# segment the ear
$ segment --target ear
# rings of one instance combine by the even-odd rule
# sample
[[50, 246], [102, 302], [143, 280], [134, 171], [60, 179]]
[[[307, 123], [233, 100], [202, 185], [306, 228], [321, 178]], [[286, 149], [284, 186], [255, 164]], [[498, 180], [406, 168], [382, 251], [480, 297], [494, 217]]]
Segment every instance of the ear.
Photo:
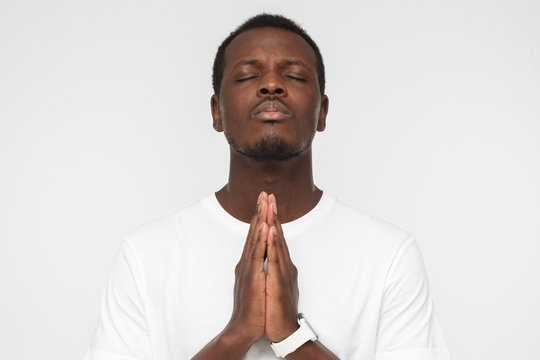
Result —
[[213, 121], [213, 127], [215, 130], [219, 132], [223, 132], [223, 128], [222, 124], [221, 117], [219, 110], [219, 102], [218, 97], [215, 93], [211, 98], [211, 110]]
[[329, 100], [327, 96], [326, 95], [322, 95], [321, 99], [321, 103], [318, 122], [317, 125], [317, 131], [321, 132], [325, 130], [326, 126], [326, 117], [328, 112], [329, 104]]

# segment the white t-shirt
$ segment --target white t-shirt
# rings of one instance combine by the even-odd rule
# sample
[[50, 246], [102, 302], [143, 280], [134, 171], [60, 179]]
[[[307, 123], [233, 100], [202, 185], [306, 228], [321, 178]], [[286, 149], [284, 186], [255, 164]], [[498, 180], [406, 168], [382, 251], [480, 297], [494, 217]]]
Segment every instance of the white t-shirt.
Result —
[[[319, 336], [319, 341], [341, 359], [380, 360], [448, 360], [448, 352], [433, 306], [423, 262], [415, 240], [404, 230], [349, 206], [324, 193], [316, 207], [303, 217], [282, 225], [293, 263], [298, 267], [299, 311], [303, 313]], [[110, 274], [102, 302], [101, 317], [85, 360], [182, 360], [191, 358], [223, 329], [230, 319], [233, 307], [234, 269], [240, 258], [250, 225], [234, 218], [223, 209], [213, 194], [139, 228], [123, 242]], [[245, 359], [277, 359], [264, 336], [250, 348]]]

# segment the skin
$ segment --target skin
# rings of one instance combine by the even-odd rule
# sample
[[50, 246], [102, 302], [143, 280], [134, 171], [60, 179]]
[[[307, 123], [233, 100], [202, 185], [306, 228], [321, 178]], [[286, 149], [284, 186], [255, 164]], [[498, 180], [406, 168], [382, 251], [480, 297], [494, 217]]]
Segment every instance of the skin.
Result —
[[[298, 270], [292, 261], [281, 224], [297, 219], [313, 209], [323, 193], [313, 183], [311, 141], [316, 131], [324, 131], [329, 99], [320, 93], [317, 77], [315, 54], [309, 45], [296, 33], [276, 28], [266, 27], [246, 31], [235, 38], [226, 49], [224, 74], [220, 92], [212, 96], [211, 105], [214, 130], [225, 133], [228, 139], [238, 145], [239, 150], [231, 146], [229, 182], [215, 194], [222, 207], [234, 217], [250, 224], [244, 248], [235, 271], [234, 306], [230, 320], [222, 332], [206, 345], [193, 359], [242, 359], [254, 342], [264, 335], [274, 342], [280, 342], [298, 329], [297, 319], [299, 294], [297, 280]], [[242, 151], [265, 137], [280, 137], [299, 151], [300, 155], [285, 161], [259, 161], [244, 155]], [[319, 342], [310, 341], [288, 355], [286, 359], [338, 359]], [[267, 101], [279, 102], [285, 113], [277, 114], [273, 110], [255, 115], [254, 110]], [[268, 261], [268, 270], [265, 276], [263, 265], [266, 257]]]

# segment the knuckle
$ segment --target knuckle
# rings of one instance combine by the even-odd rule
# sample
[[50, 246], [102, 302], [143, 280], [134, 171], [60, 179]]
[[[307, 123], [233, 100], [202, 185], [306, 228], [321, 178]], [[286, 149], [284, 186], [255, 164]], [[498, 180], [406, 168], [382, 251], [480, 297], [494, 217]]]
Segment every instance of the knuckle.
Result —
[[235, 270], [235, 274], [237, 277], [241, 274], [242, 270], [242, 266], [241, 263], [238, 263], [235, 267], [234, 272]]

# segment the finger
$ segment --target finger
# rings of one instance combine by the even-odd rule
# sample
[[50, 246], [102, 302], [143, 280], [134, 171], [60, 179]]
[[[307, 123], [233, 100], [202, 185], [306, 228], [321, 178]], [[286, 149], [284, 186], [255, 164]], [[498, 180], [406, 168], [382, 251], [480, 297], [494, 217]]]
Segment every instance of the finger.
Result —
[[264, 201], [268, 202], [268, 195], [265, 191], [261, 191], [260, 195], [259, 193], [258, 202], [259, 205], [259, 202], [264, 200]]
[[265, 193], [263, 190], [258, 196], [257, 201], [257, 213], [258, 211], [258, 206], [260, 202], [260, 201]]
[[249, 251], [251, 244], [252, 239], [255, 235], [256, 230], [258, 227], [260, 220], [260, 215], [258, 211], [253, 215], [253, 216], [251, 220], [250, 225], [243, 250], [242, 255], [242, 257], [245, 257]]
[[262, 197], [260, 201], [260, 217], [262, 222], [267, 222], [267, 220], [269, 205], [267, 197]]
[[250, 239], [250, 242], [249, 249], [253, 248], [260, 237], [260, 227], [262, 223], [266, 223], [265, 220], [268, 210], [268, 206], [267, 202], [263, 199], [262, 198], [259, 204], [259, 215], [256, 223], [255, 224], [254, 230]]
[[269, 208], [268, 213], [267, 222], [270, 226], [274, 225], [276, 216], [277, 216], [277, 204], [276, 199], [274, 194], [270, 194], [268, 197]]
[[268, 269], [268, 273], [273, 275], [274, 269], [278, 269], [280, 260], [279, 257], [278, 247], [276, 243], [276, 239], [277, 231], [275, 226], [270, 226], [267, 237], [267, 249]]
[[260, 216], [260, 211], [262, 192], [258, 197], [257, 201], [256, 210], [251, 220], [247, 238], [246, 237], [247, 242], [253, 235], [258, 221]]
[[[247, 251], [246, 256], [254, 257], [254, 250], [262, 246], [265, 247], [267, 232], [267, 228], [264, 232], [264, 236], [261, 232], [261, 228], [263, 224], [268, 227], [265, 220], [267, 216], [268, 209], [267, 196], [265, 192], [262, 192], [259, 202], [258, 209], [259, 210], [257, 222], [255, 224], [253, 233], [249, 240], [249, 245], [246, 251]], [[262, 256], [264, 259], [264, 251]], [[262, 245], [260, 244], [262, 241]]]
[[275, 240], [277, 244], [278, 251], [279, 251], [283, 261], [287, 261], [292, 263], [287, 243], [285, 239], [282, 227], [280, 220], [276, 217], [275, 225], [276, 231], [276, 235]]
[[266, 192], [262, 191], [259, 196], [257, 206], [257, 208], [259, 216], [259, 222], [265, 222], [267, 221], [268, 207], [268, 195]]
[[261, 222], [260, 228], [257, 241], [256, 241], [255, 245], [252, 250], [251, 255], [252, 260], [264, 262], [264, 256], [266, 249], [266, 241], [268, 234], [269, 228], [266, 222]]
[[242, 255], [242, 259], [249, 254], [251, 249], [256, 241], [258, 237], [258, 233], [262, 216], [261, 215], [261, 209], [265, 206], [263, 199], [267, 198], [267, 194], [263, 190], [259, 195], [257, 200], [256, 211], [251, 220], [250, 225], [243, 250]]

